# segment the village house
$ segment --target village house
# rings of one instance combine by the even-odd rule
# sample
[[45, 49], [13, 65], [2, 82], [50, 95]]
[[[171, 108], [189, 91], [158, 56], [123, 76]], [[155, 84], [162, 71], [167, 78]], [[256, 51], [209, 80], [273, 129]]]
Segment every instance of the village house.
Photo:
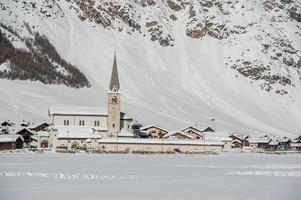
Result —
[[195, 139], [203, 139], [203, 135], [201, 130], [195, 127], [191, 126], [190, 126], [186, 128], [181, 131], [184, 132], [188, 134], [194, 138]]
[[272, 139], [271, 139], [268, 137], [260, 137], [258, 138], [249, 138], [247, 139], [249, 143], [249, 145], [250, 147], [256, 149], [254, 148], [263, 149], [267, 149], [269, 148], [269, 144]]
[[249, 146], [249, 142], [248, 140], [249, 136], [247, 136], [236, 134], [230, 134], [229, 136], [232, 140], [232, 148], [241, 148]]
[[182, 131], [175, 131], [171, 132], [167, 134], [166, 134], [162, 137], [165, 139], [169, 138], [170, 139], [194, 139], [194, 137], [187, 133]]
[[0, 150], [15, 149], [21, 149], [23, 147], [23, 143], [24, 141], [23, 137], [17, 134], [0, 134]]
[[168, 133], [168, 130], [165, 129], [155, 125], [149, 125], [144, 127], [143, 126], [140, 130], [143, 132], [146, 132], [150, 138], [164, 138], [162, 137]]
[[229, 137], [229, 133], [225, 131], [226, 132], [215, 132], [212, 134], [205, 134], [204, 136], [204, 140], [207, 141], [218, 141], [223, 142], [224, 146], [223, 145], [223, 150], [224, 152], [228, 152], [231, 151], [232, 147], [232, 138]]
[[27, 128], [21, 128], [21, 129], [16, 131], [15, 134], [20, 135], [21, 135], [24, 140], [23, 148], [24, 147], [28, 148], [37, 147], [37, 139], [34, 137], [33, 137], [35, 134], [35, 132]]

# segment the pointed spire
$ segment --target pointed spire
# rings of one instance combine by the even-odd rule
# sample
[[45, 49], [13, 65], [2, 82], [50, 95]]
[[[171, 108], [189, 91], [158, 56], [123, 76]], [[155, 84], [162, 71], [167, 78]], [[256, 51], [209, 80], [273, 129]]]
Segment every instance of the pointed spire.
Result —
[[114, 59], [112, 71], [110, 83], [110, 86], [109, 87], [110, 91], [116, 92], [119, 91], [120, 88], [119, 81], [117, 66], [116, 56], [116, 52], [114, 52]]

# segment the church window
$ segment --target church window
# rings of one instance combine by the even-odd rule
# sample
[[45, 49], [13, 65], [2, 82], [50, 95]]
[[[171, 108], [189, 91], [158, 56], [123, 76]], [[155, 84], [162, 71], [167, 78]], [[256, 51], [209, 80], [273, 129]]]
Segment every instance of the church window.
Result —
[[69, 120], [64, 120], [64, 126], [68, 126], [69, 124]]
[[100, 126], [100, 121], [94, 121], [94, 126]]
[[115, 124], [112, 124], [113, 129], [115, 126]]
[[83, 120], [79, 120], [79, 126], [84, 126], [85, 125], [85, 121]]

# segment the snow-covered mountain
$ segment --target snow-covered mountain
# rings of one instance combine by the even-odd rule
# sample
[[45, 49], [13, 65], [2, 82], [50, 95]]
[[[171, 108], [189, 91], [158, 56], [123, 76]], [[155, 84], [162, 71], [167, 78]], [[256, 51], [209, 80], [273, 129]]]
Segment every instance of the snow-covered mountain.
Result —
[[[113, 58], [113, 52], [116, 51], [123, 99], [122, 109], [143, 123], [154, 123], [170, 129], [177, 129], [187, 125], [210, 125], [220, 130], [235, 130], [247, 133], [267, 133], [291, 136], [301, 133], [301, 0], [295, 0], [169, 0], [0, 0], [0, 30], [15, 49], [20, 49], [33, 55], [37, 52], [52, 64], [52, 73], [57, 74], [62, 78], [58, 81], [38, 71], [40, 78], [24, 80], [13, 80], [4, 75], [0, 81], [0, 119], [22, 120], [22, 119], [38, 121], [47, 118], [47, 110], [49, 106], [66, 104], [77, 105], [106, 106], [106, 96]], [[58, 62], [36, 45], [35, 40], [37, 35], [41, 36], [55, 48], [56, 54], [72, 67], [73, 71]], [[5, 56], [0, 49], [0, 75], [16, 69], [16, 65], [10, 56]], [[84, 76], [88, 79], [79, 85], [73, 85], [75, 80], [84, 80]], [[76, 70], [74, 79], [67, 76]], [[33, 71], [32, 67], [24, 68], [25, 72]], [[32, 42], [32, 48], [28, 48], [28, 41]], [[35, 55], [32, 62], [36, 62]]]

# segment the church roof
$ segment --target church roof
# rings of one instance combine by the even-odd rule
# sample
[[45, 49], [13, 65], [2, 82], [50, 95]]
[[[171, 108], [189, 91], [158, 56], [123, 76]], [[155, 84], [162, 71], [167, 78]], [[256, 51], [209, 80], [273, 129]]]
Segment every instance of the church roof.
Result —
[[55, 115], [53, 114], [62, 115], [87, 115], [106, 116], [107, 114], [107, 109], [105, 108], [97, 107], [93, 107], [75, 106], [54, 106], [50, 108], [49, 109], [49, 115]]
[[109, 89], [111, 90], [109, 91], [113, 91], [115, 92], [119, 91], [120, 87], [118, 73], [117, 67], [116, 54], [114, 56], [114, 60], [113, 65], [111, 77]]

